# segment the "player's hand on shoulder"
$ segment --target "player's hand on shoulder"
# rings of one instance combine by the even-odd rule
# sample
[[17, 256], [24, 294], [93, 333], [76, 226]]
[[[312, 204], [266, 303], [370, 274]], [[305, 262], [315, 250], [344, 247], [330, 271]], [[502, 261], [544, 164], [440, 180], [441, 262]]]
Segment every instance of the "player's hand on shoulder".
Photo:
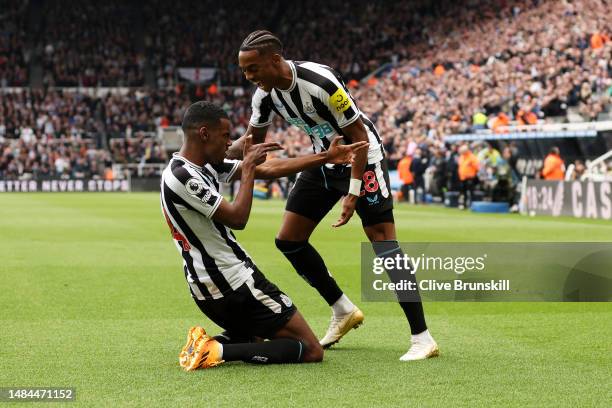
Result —
[[334, 164], [344, 164], [352, 162], [355, 154], [361, 151], [368, 149], [369, 145], [368, 141], [363, 141], [355, 143], [348, 145], [341, 145], [340, 142], [343, 138], [341, 137], [337, 137], [331, 142], [330, 147], [327, 151], [327, 155], [326, 162]]
[[277, 143], [262, 143], [253, 145], [253, 140], [252, 135], [248, 135], [245, 139], [243, 154], [243, 166], [250, 166], [248, 165], [256, 166], [266, 161], [266, 157], [268, 152], [284, 149]]

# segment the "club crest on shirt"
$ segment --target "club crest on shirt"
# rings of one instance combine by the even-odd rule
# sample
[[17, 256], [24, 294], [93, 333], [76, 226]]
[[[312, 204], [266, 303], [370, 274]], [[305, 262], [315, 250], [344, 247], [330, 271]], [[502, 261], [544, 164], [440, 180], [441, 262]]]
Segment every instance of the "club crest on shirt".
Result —
[[196, 179], [198, 178], [191, 178], [185, 183], [185, 187], [188, 193], [192, 195], [197, 195], [201, 193], [205, 187], [205, 183], [201, 180]]
[[316, 111], [312, 103], [310, 102], [305, 102], [304, 107], [304, 109], [305, 113], [312, 114], [316, 113]]

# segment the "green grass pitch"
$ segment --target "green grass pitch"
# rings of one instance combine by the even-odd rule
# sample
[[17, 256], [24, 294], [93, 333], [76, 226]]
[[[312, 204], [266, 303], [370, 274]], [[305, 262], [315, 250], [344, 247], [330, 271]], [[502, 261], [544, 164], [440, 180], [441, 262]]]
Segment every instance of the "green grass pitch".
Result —
[[[179, 369], [177, 357], [190, 325], [200, 324], [214, 334], [218, 329], [202, 316], [188, 295], [180, 259], [161, 214], [157, 194], [8, 194], [0, 196], [0, 275], [1, 281], [0, 386], [76, 386], [77, 402], [65, 406], [227, 407], [258, 406], [264, 407], [457, 406], [610, 406], [612, 399], [612, 303], [426, 303], [429, 327], [441, 346], [441, 358], [415, 363], [400, 363], [397, 358], [408, 349], [408, 327], [397, 304], [359, 302], [359, 243], [365, 239], [357, 218], [341, 229], [330, 228], [339, 213], [336, 207], [311, 238], [342, 287], [362, 308], [366, 316], [365, 324], [328, 352], [322, 365], [257, 366], [234, 362], [218, 368], [187, 373]], [[400, 207], [395, 210], [400, 241], [607, 241], [612, 239], [612, 223], [571, 219], [531, 218], [514, 215], [480, 215], [434, 207]], [[281, 221], [283, 202], [255, 202], [248, 229], [236, 233], [240, 241], [268, 277], [291, 296], [318, 335], [323, 335], [331, 313], [323, 301], [291, 268], [272, 243]]]

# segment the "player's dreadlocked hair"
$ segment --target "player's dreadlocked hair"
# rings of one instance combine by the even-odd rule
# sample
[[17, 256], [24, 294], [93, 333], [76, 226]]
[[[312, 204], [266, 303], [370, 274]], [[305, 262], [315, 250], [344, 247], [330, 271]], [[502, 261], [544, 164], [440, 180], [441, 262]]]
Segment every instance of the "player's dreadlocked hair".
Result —
[[272, 52], [273, 53], [282, 54], [283, 46], [279, 38], [270, 32], [265, 30], [257, 30], [248, 35], [244, 40], [240, 48], [240, 51], [247, 51], [256, 50], [262, 53]]

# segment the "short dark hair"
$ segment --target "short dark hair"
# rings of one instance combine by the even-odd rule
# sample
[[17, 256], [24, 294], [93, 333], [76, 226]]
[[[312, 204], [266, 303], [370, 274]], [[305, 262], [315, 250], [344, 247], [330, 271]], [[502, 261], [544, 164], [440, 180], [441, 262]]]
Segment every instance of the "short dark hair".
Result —
[[220, 121], [220, 119], [229, 119], [228, 115], [220, 106], [208, 101], [198, 101], [189, 106], [185, 112], [182, 123], [182, 128], [184, 132], [189, 128], [199, 128], [202, 124], [217, 125]]
[[282, 55], [283, 47], [282, 43], [278, 37], [277, 37], [269, 31], [263, 30], [258, 30], [249, 34], [244, 40], [240, 47], [240, 51], [247, 51], [256, 50], [262, 53], [270, 52], [280, 54]]

